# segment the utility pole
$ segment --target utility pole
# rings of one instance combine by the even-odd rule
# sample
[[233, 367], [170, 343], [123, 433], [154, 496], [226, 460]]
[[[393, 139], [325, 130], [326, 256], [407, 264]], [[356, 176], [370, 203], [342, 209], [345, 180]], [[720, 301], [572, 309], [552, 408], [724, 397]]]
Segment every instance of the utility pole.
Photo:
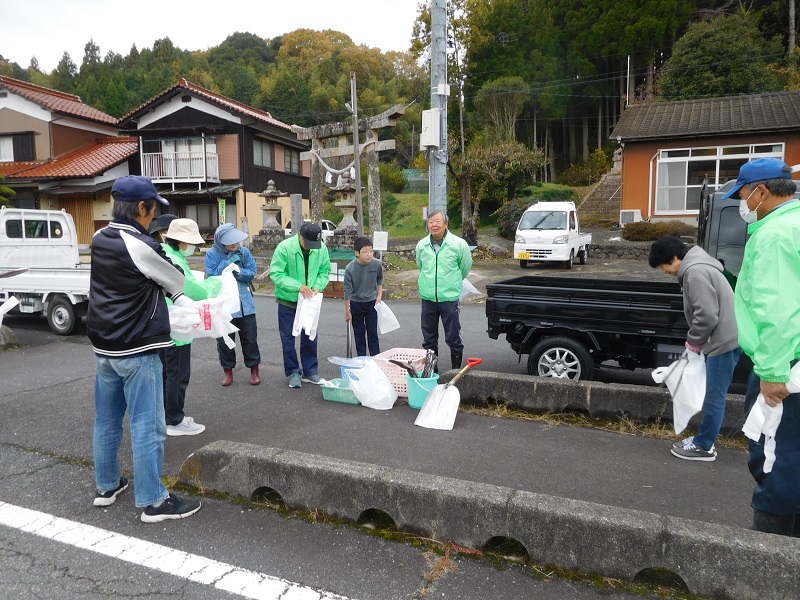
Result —
[[361, 184], [360, 159], [359, 128], [357, 102], [356, 71], [350, 71], [351, 89], [351, 111], [353, 115], [353, 144], [355, 177], [354, 178], [357, 209], [358, 235], [364, 237], [364, 221]]
[[449, 92], [447, 77], [446, 35], [447, 27], [446, 0], [431, 0], [431, 112], [434, 117], [438, 117], [438, 125], [439, 133], [438, 146], [429, 146], [429, 214], [438, 211], [447, 212], [447, 162], [448, 158], [447, 111]]

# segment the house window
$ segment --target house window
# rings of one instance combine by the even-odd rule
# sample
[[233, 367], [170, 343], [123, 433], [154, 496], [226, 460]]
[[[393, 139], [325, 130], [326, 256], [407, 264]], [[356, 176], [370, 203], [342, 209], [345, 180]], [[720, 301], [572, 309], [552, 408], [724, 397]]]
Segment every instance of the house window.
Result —
[[9, 137], [0, 137], [0, 162], [14, 162], [13, 144], [12, 139], [9, 135]]
[[707, 177], [712, 192], [730, 180], [737, 178], [740, 167], [747, 162], [756, 158], [773, 157], [783, 159], [784, 151], [784, 143], [767, 144], [673, 149], [660, 151], [656, 167], [656, 213], [660, 215], [694, 213], [699, 212], [700, 192], [704, 179]]
[[299, 151], [287, 148], [284, 150], [285, 164], [285, 173], [300, 174], [300, 155]]
[[30, 133], [23, 133], [3, 136], [0, 136], [0, 162], [12, 162], [31, 161], [35, 159], [34, 154], [33, 135]]
[[254, 165], [272, 169], [273, 166], [272, 155], [272, 145], [269, 143], [259, 139], [254, 139]]

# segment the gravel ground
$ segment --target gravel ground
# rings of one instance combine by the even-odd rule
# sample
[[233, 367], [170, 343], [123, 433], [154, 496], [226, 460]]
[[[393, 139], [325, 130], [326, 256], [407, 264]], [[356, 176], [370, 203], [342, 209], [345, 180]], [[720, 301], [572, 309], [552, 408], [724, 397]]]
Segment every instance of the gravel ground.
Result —
[[[651, 269], [645, 260], [597, 259], [590, 257], [586, 265], [575, 264], [569, 271], [561, 265], [531, 263], [524, 269], [520, 268], [518, 261], [510, 258], [513, 242], [496, 236], [481, 236], [474, 257], [473, 268], [468, 279], [482, 294], [468, 297], [467, 303], [483, 303], [487, 284], [521, 276], [583, 277], [597, 279], [611, 278], [656, 281], [673, 281], [657, 269]], [[403, 270], [387, 268], [385, 272], [385, 298], [390, 299], [418, 299], [417, 277], [420, 272], [416, 269]], [[592, 231], [593, 243], [605, 246], [649, 246], [649, 242], [628, 242], [621, 239], [619, 231], [600, 230]], [[265, 270], [256, 278], [257, 294], [274, 295], [274, 287]]]

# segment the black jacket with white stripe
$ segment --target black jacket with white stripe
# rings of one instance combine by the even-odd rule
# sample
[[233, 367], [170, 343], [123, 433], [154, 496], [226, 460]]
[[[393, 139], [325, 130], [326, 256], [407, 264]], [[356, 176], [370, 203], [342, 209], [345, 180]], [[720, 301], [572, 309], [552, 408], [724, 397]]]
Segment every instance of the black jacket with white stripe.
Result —
[[173, 300], [179, 297], [184, 284], [184, 275], [166, 256], [163, 250], [138, 222], [118, 219], [95, 233], [92, 241], [91, 258], [91, 276], [87, 322], [88, 336], [97, 355], [120, 358], [157, 351], [171, 345], [169, 316], [164, 294], [168, 294]]

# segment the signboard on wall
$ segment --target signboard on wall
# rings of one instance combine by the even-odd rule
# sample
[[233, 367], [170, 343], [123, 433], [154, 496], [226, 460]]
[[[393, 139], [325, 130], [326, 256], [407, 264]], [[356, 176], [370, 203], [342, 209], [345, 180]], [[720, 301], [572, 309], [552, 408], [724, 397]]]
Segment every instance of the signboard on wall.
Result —
[[226, 199], [222, 198], [217, 198], [218, 206], [218, 225], [223, 225], [226, 221]]

